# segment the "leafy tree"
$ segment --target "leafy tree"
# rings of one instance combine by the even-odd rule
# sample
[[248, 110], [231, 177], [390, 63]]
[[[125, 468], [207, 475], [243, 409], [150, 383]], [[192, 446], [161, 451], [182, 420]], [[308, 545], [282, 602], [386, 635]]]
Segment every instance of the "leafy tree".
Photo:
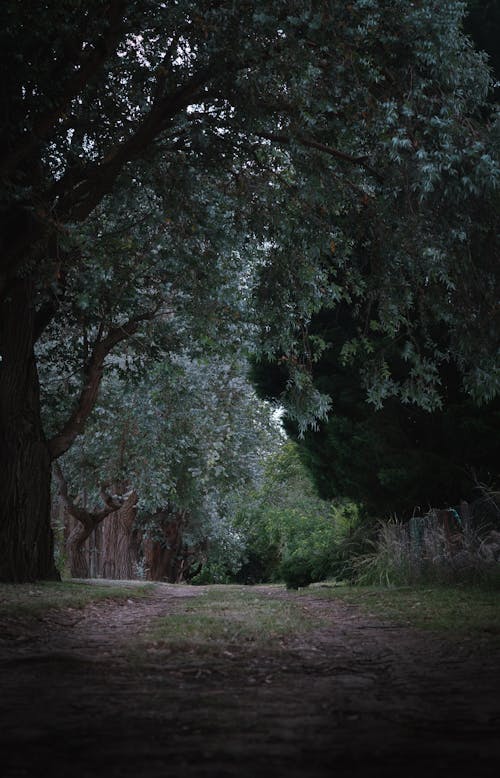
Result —
[[[86, 511], [70, 502], [71, 512], [83, 525], [77, 541], [81, 544], [96, 525], [134, 494], [138, 512], [137, 527], [144, 537], [164, 542], [165, 522], [175, 523], [182, 516], [182, 544], [202, 549], [212, 541], [230, 548], [232, 531], [225, 524], [228, 496], [236, 490], [246, 488], [260, 477], [262, 459], [275, 447], [276, 430], [271, 417], [271, 409], [256, 399], [247, 382], [240, 362], [215, 357], [200, 359], [178, 354], [164, 356], [165, 361], [138, 381], [133, 382], [108, 374], [103, 383], [103, 391], [89, 419], [86, 434], [78, 437], [57, 468], [64, 495], [85, 492], [87, 504], [96, 508]], [[104, 496], [104, 507], [99, 505]]]
[[[217, 170], [218, 200], [230, 185], [233, 204], [245, 195], [250, 207], [254, 198], [251, 169], [259, 121], [273, 121], [275, 107], [266, 106], [257, 84], [269, 93], [299, 72], [298, 50], [304, 46], [296, 37], [280, 39], [294, 5], [280, 3], [271, 17], [266, 4], [183, 2], [172, 5], [117, 0], [80, 5], [70, 1], [45, 4], [43, 18], [33, 6], [11, 2], [2, 5], [2, 54], [9, 66], [4, 92], [1, 172], [3, 184], [2, 223], [5, 242], [2, 253], [1, 400], [2, 418], [2, 546], [5, 550], [0, 578], [19, 580], [53, 575], [48, 509], [50, 459], [61, 455], [80, 430], [94, 403], [106, 354], [120, 341], [136, 333], [143, 321], [168, 311], [168, 275], [135, 271], [137, 247], [127, 246], [128, 234], [123, 235], [122, 266], [110, 266], [91, 227], [99, 211], [104, 222], [121, 207], [132, 222], [144, 215], [144, 196], [139, 197], [139, 210], [130, 202], [134, 191], [146, 181], [169, 207], [158, 222], [157, 207], [149, 213], [149, 228], [154, 238], [176, 208], [175, 245], [168, 248], [187, 278], [193, 271], [200, 290], [204, 283], [197, 270], [204, 261], [204, 276], [218, 279], [213, 247], [206, 253], [206, 229], [217, 224], [217, 213], [211, 212], [209, 225], [190, 211], [189, 191], [210, 174]], [[82, 285], [76, 305], [85, 308], [95, 288], [92, 270], [97, 269], [97, 283], [107, 288], [110, 300], [123, 300], [121, 282], [132, 271], [135, 283], [125, 285], [127, 307], [116, 305], [114, 321], [98, 323], [83, 371], [84, 382], [76, 406], [56, 438], [47, 443], [40, 421], [38, 381], [33, 346], [45, 326], [66, 304], [66, 283]], [[142, 305], [136, 313], [133, 297], [147, 298], [149, 291], [160, 305]], [[232, 220], [246, 230], [246, 215], [239, 205]], [[195, 268], [182, 263], [190, 249]], [[184, 253], [174, 254], [184, 237]], [[155, 249], [150, 243], [145, 265]]]
[[[262, 395], [276, 400], [290, 384], [297, 365], [309, 364], [316, 393], [332, 397], [330, 418], [319, 423], [317, 432], [303, 430], [292, 417], [284, 424], [298, 443], [303, 460], [310, 468], [320, 495], [328, 500], [339, 495], [362, 501], [371, 514], [386, 515], [396, 512], [404, 517], [433, 506], [446, 506], [474, 496], [480, 483], [494, 484], [500, 470], [500, 405], [493, 397], [498, 367], [499, 320], [497, 302], [500, 286], [498, 254], [498, 197], [494, 180], [480, 184], [456, 173], [480, 137], [490, 158], [497, 156], [496, 126], [486, 108], [471, 121], [475, 135], [461, 145], [449, 119], [434, 117], [430, 122], [442, 126], [436, 135], [418, 128], [419, 119], [407, 105], [412, 126], [392, 137], [392, 175], [407, 182], [395, 188], [389, 214], [377, 192], [378, 204], [368, 206], [379, 218], [367, 219], [352, 211], [341, 212], [338, 224], [343, 225], [349, 258], [343, 266], [353, 292], [346, 299], [346, 281], [338, 275], [338, 297], [312, 317], [303, 317], [303, 345], [291, 357], [275, 355], [254, 365], [254, 377]], [[465, 29], [473, 35], [479, 47], [487, 47], [496, 70], [498, 49], [489, 34], [500, 20], [500, 6], [495, 3], [471, 3]], [[336, 238], [330, 247], [335, 259], [324, 264], [332, 272], [340, 241]], [[414, 219], [403, 216], [408, 206], [414, 210]], [[465, 355], [477, 349], [477, 363]], [[476, 377], [463, 369], [467, 360]], [[394, 237], [400, 247], [392, 254]], [[394, 278], [387, 274], [392, 265]]]
[[140, 497], [140, 507], [145, 511], [155, 511], [170, 502], [200, 515], [206, 514], [212, 494], [215, 500], [230, 489], [237, 488], [254, 479], [259, 473], [261, 459], [273, 444], [275, 434], [269, 408], [258, 401], [245, 379], [241, 364], [217, 358], [198, 360], [174, 354], [169, 363], [164, 363], [139, 382], [130, 384], [110, 377], [89, 421], [88, 434], [80, 436], [62, 460], [69, 478], [78, 487], [85, 487], [91, 499], [98, 499], [102, 485], [125, 481], [136, 489]]
[[[333, 312], [325, 311], [313, 318], [310, 331], [329, 345], [313, 368], [314, 381], [318, 389], [334, 398], [333, 408], [327, 420], [320, 422], [316, 431], [307, 431], [300, 437], [296, 423], [285, 418], [284, 423], [288, 432], [296, 441], [303, 461], [311, 472], [318, 492], [323, 499], [348, 498], [362, 503], [371, 516], [384, 517], [396, 513], [403, 518], [430, 508], [458, 505], [461, 499], [474, 499], [480, 484], [494, 485], [500, 466], [500, 404], [499, 399], [478, 407], [462, 390], [459, 372], [451, 363], [440, 369], [440, 380], [444, 397], [442, 408], [432, 411], [393, 399], [387, 400], [381, 409], [375, 410], [367, 401], [358, 363], [342, 363], [342, 349], [357, 326], [346, 305]], [[253, 375], [261, 394], [269, 399], [279, 397], [287, 380], [287, 365], [260, 362], [254, 365]], [[404, 374], [406, 366], [389, 340], [381, 339], [392, 375]]]
[[241, 491], [234, 496], [230, 510], [231, 522], [243, 544], [244, 553], [240, 551], [243, 561], [233, 580], [248, 583], [284, 580], [289, 584], [302, 586], [342, 572], [343, 566], [343, 546], [357, 527], [360, 516], [356, 505], [342, 500], [329, 501], [318, 498], [311, 478], [299, 457], [296, 445], [289, 441], [283, 443], [278, 451], [268, 457], [262, 481], [256, 488]]
[[[389, 0], [244, 2], [94, 0], [90, 3], [46, 2], [42, 19], [36, 7], [12, 1], [1, 4], [2, 55], [6, 61], [0, 167], [3, 186], [0, 208], [4, 239], [1, 278], [0, 466], [5, 479], [1, 497], [2, 580], [23, 580], [54, 575], [49, 526], [50, 458], [61, 456], [82, 429], [95, 401], [107, 355], [156, 318], [168, 320], [170, 271], [199, 283], [188, 285], [187, 296], [196, 301], [207, 281], [217, 297], [220, 261], [228, 261], [227, 242], [235, 236], [239, 256], [260, 257], [261, 283], [255, 294], [266, 353], [283, 354], [292, 366], [286, 400], [304, 427], [327, 408], [327, 399], [311, 385], [307, 371], [312, 348], [306, 330], [312, 313], [339, 299], [351, 300], [359, 318], [388, 333], [411, 333], [413, 318], [447, 323], [451, 338], [444, 354], [430, 340], [429, 355], [409, 353], [417, 379], [399, 384], [385, 374], [384, 360], [375, 359], [366, 373], [375, 401], [399, 392], [429, 403], [436, 402], [435, 362], [447, 357], [459, 363], [470, 393], [487, 399], [498, 390], [498, 372], [492, 355], [498, 332], [493, 314], [497, 288], [496, 199], [498, 134], [495, 125], [479, 127], [475, 120], [489, 93], [489, 73], [460, 32], [463, 5], [455, 2]], [[73, 330], [82, 322], [81, 388], [74, 387], [75, 406], [49, 442], [41, 423], [35, 343], [50, 322]], [[126, 212], [118, 226], [122, 245], [110, 267], [109, 232]], [[128, 247], [127, 221], [148, 233], [144, 256], [135, 236]], [[108, 290], [105, 313], [92, 307], [97, 280], [100, 292]], [[158, 240], [161, 261], [148, 273]], [[478, 263], [478, 252], [491, 245], [487, 263]], [[357, 336], [350, 346], [359, 350], [363, 344]]]

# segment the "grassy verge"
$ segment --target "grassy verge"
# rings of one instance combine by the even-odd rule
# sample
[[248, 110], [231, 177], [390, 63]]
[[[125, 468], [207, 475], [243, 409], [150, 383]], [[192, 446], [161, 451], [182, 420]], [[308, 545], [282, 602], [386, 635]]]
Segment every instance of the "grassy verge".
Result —
[[317, 623], [306, 611], [300, 602], [274, 599], [247, 588], [223, 587], [209, 591], [204, 595], [189, 599], [189, 603], [184, 603], [182, 613], [175, 613], [155, 620], [146, 637], [163, 649], [175, 651], [189, 651], [199, 653], [218, 653], [238, 649], [253, 651], [278, 649], [286, 639], [306, 632]]
[[151, 590], [151, 585], [137, 585], [133, 584], [109, 585], [93, 583], [73, 582], [38, 582], [31, 584], [0, 584], [0, 615], [36, 616], [50, 609], [58, 609], [69, 608], [80, 609], [91, 603], [107, 600], [120, 600], [147, 596]]
[[306, 590], [318, 598], [337, 599], [359, 606], [364, 612], [369, 613], [412, 626], [435, 631], [444, 636], [475, 639], [485, 638], [500, 642], [500, 596], [498, 592], [471, 588], [449, 587], [410, 587], [398, 588], [335, 586]]

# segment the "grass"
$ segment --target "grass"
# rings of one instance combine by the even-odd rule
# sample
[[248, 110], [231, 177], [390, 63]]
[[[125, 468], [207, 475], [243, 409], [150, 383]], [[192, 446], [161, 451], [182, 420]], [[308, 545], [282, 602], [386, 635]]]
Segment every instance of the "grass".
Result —
[[188, 650], [204, 653], [210, 653], [240, 649], [252, 651], [279, 648], [285, 639], [307, 632], [317, 623], [305, 610], [301, 602], [274, 599], [247, 588], [222, 587], [209, 590], [206, 594], [191, 599], [183, 607], [184, 613], [174, 613], [156, 620], [149, 632], [148, 637], [167, 649], [179, 651]]
[[107, 600], [119, 600], [144, 597], [148, 595], [151, 590], [151, 585], [143, 584], [139, 585], [131, 584], [101, 584], [67, 581], [63, 582], [40, 582], [28, 584], [0, 584], [0, 615], [36, 616], [48, 610], [69, 608], [80, 609], [91, 603]]
[[[302, 635], [322, 624], [307, 611], [300, 599], [303, 595], [340, 600], [360, 607], [362, 611], [393, 621], [428, 630], [450, 638], [500, 642], [500, 596], [498, 592], [474, 588], [443, 586], [408, 587], [340, 586], [332, 584], [320, 587], [312, 586], [301, 591], [296, 599], [281, 599], [259, 592], [258, 588], [231, 586], [211, 587], [206, 593], [188, 599], [180, 598], [179, 605], [183, 610], [153, 621], [145, 635], [147, 643], [154, 642], [164, 650], [216, 653], [241, 649], [252, 651], [279, 649], [287, 639]], [[108, 583], [71, 581], [58, 583], [0, 584], [0, 616], [38, 616], [49, 609], [80, 609], [91, 603], [147, 597], [153, 585], [120, 582]], [[283, 588], [276, 586], [277, 593]]]
[[359, 606], [362, 611], [422, 629], [428, 629], [447, 637], [454, 638], [487, 639], [500, 642], [500, 593], [474, 588], [438, 586], [389, 588], [385, 587], [369, 587], [333, 586], [319, 589], [312, 588], [307, 591], [318, 598], [337, 599]]

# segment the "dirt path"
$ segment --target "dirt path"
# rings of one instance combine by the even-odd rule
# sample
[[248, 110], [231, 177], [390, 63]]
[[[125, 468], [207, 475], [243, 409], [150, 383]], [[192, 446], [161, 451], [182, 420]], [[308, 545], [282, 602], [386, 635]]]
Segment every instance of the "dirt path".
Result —
[[[139, 662], [130, 657], [129, 644], [143, 635], [146, 625], [156, 616], [185, 611], [191, 596], [200, 594], [205, 588], [158, 585], [148, 600], [88, 606], [83, 612], [67, 610], [34, 622], [5, 621], [0, 627], [1, 691], [0, 767], [6, 778], [47, 775], [73, 778], [118, 777], [253, 778], [265, 775], [312, 778], [361, 774], [387, 776], [446, 775], [467, 772], [472, 776], [498, 776], [500, 765], [500, 655], [475, 655], [473, 644], [451, 645], [399, 625], [360, 615], [356, 607], [301, 595], [301, 606], [324, 619], [325, 626], [304, 638], [288, 641], [280, 651], [263, 651], [257, 656], [235, 649], [207, 659], [191, 654], [159, 654], [152, 645]], [[282, 590], [259, 587], [258, 592], [266, 597], [298, 598]]]

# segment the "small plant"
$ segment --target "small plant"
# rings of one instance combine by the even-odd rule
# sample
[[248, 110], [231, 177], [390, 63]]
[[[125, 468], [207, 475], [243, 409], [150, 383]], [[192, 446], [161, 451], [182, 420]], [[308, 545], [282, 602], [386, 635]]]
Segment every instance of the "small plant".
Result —
[[202, 567], [200, 571], [190, 579], [189, 583], [197, 585], [216, 584], [227, 584], [231, 583], [231, 576], [227, 566], [223, 561], [213, 560], [209, 559]]

